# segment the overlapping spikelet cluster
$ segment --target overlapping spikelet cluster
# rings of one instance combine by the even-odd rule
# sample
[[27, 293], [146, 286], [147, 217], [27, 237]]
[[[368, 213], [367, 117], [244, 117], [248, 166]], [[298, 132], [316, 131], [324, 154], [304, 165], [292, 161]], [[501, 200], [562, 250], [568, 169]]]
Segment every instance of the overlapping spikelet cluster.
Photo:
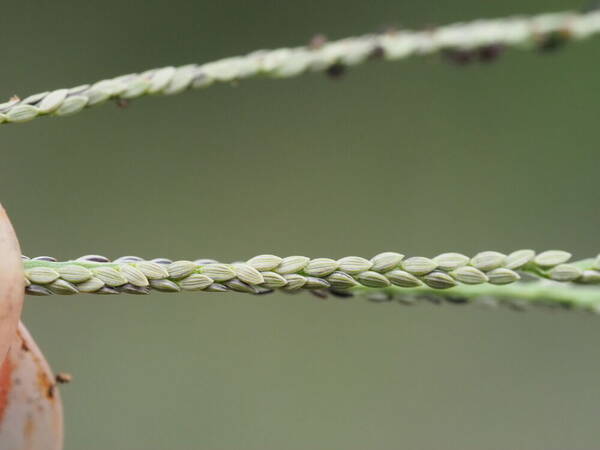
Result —
[[339, 259], [319, 258], [313, 259], [303, 256], [280, 257], [273, 255], [260, 255], [243, 262], [224, 264], [213, 260], [173, 261], [162, 258], [150, 260], [130, 256], [111, 261], [102, 256], [88, 255], [72, 261], [60, 262], [51, 257], [24, 258], [26, 292], [37, 295], [91, 293], [108, 294], [124, 293], [146, 294], [154, 290], [166, 292], [193, 291], [221, 292], [232, 291], [259, 294], [279, 289], [286, 291], [311, 290], [329, 290], [337, 292], [346, 292], [356, 288], [380, 289], [395, 286], [405, 288], [427, 287], [436, 290], [448, 289], [459, 285], [478, 285], [482, 284], [505, 285], [519, 281], [522, 273], [559, 282], [573, 282], [583, 284], [600, 284], [600, 260], [590, 259], [568, 264], [571, 255], [565, 251], [551, 250], [537, 254], [532, 250], [518, 250], [507, 255], [494, 251], [484, 251], [471, 258], [459, 253], [445, 253], [432, 258], [415, 256], [407, 257], [397, 252], [383, 252], [370, 259], [352, 256]]
[[528, 17], [512, 17], [460, 23], [419, 31], [403, 30], [348, 38], [330, 42], [323, 41], [302, 47], [256, 51], [244, 56], [231, 57], [204, 64], [191, 64], [179, 67], [170, 66], [138, 73], [124, 75], [90, 84], [44, 92], [23, 98], [14, 97], [0, 106], [0, 123], [27, 122], [37, 117], [50, 115], [61, 116], [74, 114], [88, 107], [100, 104], [109, 99], [124, 101], [146, 95], [179, 93], [192, 88], [203, 88], [216, 83], [229, 82], [259, 76], [282, 78], [297, 76], [307, 72], [323, 71], [335, 77], [343, 73], [345, 69], [375, 59], [396, 60], [439, 52], [455, 62], [463, 64], [475, 58], [481, 61], [493, 60], [503, 47], [553, 49], [568, 41], [584, 39], [600, 33], [600, 11], [592, 10], [585, 12], [568, 12], [544, 14]]

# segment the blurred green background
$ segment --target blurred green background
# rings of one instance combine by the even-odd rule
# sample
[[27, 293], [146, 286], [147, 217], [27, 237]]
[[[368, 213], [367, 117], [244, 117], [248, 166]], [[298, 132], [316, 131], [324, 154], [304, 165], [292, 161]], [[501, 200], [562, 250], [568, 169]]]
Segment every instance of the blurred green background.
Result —
[[[456, 68], [432, 57], [360, 66], [338, 83], [318, 74], [284, 81], [254, 80], [171, 97], [143, 98], [121, 110], [111, 103], [67, 119], [46, 119], [1, 128], [1, 199], [13, 219], [25, 254], [73, 258], [88, 253], [235, 260], [265, 253], [336, 257], [392, 251], [433, 256], [438, 252], [562, 248], [584, 258], [598, 253], [598, 87], [600, 38], [547, 54], [511, 51], [495, 64]], [[377, 305], [362, 301], [319, 301], [309, 295], [255, 297], [231, 294], [155, 295], [145, 296], [27, 298], [24, 320], [55, 369], [72, 372], [76, 381], [62, 389], [66, 412], [66, 449], [186, 450], [341, 449], [589, 449], [598, 447], [600, 318], [580, 314], [483, 310], [476, 307]], [[303, 44], [319, 31], [335, 38], [364, 33], [390, 25], [418, 27], [476, 18], [579, 8], [579, 2], [505, 0], [501, 2], [457, 1], [194, 1], [107, 0], [102, 2], [14, 2], [3, 5], [2, 96], [24, 95], [166, 65], [208, 61], [259, 49]]]

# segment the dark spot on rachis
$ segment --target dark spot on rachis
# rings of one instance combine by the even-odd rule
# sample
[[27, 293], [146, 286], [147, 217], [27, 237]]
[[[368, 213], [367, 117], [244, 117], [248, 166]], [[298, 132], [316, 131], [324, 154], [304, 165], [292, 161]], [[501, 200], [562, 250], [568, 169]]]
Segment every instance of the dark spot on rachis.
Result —
[[337, 80], [340, 79], [346, 74], [347, 68], [344, 64], [337, 62], [330, 66], [326, 69], [326, 73], [329, 78]]
[[119, 108], [124, 109], [130, 106], [130, 100], [122, 98], [115, 98], [115, 103]]

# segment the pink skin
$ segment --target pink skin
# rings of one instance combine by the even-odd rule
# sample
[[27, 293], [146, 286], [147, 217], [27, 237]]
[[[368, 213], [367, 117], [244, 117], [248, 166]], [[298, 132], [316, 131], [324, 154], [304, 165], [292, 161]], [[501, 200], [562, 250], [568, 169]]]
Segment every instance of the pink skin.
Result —
[[43, 355], [23, 325], [20, 324], [9, 351], [0, 368], [0, 450], [61, 450], [63, 446], [63, 422], [61, 398], [53, 375]]
[[19, 244], [5, 210], [0, 205], [0, 450], [62, 450], [63, 437], [62, 404], [54, 377], [43, 355], [19, 319], [24, 298], [24, 277]]
[[21, 250], [13, 228], [4, 208], [0, 204], [0, 362], [4, 359], [13, 340], [16, 332], [21, 313], [24, 296], [24, 282], [23, 267], [21, 259]]

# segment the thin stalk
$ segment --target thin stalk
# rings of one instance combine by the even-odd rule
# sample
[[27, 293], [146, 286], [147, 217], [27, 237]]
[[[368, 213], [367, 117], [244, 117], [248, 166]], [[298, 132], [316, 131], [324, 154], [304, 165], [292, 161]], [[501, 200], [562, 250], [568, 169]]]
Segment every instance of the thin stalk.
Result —
[[397, 301], [404, 304], [412, 304], [422, 300], [437, 303], [445, 302], [452, 303], [477, 303], [487, 306], [503, 305], [518, 310], [524, 310], [530, 307], [539, 307], [571, 309], [596, 313], [600, 313], [600, 289], [596, 286], [585, 286], [569, 283], [564, 284], [548, 281], [535, 281], [530, 283], [522, 282], [502, 286], [492, 285], [461, 285], [445, 290], [435, 290], [428, 287], [406, 288], [391, 287], [377, 290], [360, 287], [352, 289], [352, 294], [377, 302], [392, 301]]
[[323, 71], [334, 77], [341, 75], [347, 67], [355, 66], [374, 59], [393, 61], [415, 56], [442, 53], [456, 63], [465, 63], [474, 60], [485, 62], [493, 59], [505, 48], [552, 50], [569, 41], [579, 41], [600, 33], [600, 11], [594, 10], [585, 13], [565, 12], [485, 20], [453, 24], [420, 31], [403, 30], [343, 39], [327, 43], [317, 38], [308, 46], [255, 51], [247, 55], [231, 57], [208, 63], [153, 69], [141, 73], [124, 75], [90, 84], [39, 93], [22, 99], [15, 97], [0, 105], [0, 123], [26, 122], [47, 115], [62, 116], [71, 115], [110, 99], [124, 101], [146, 95], [161, 94], [176, 94], [192, 88], [204, 88], [216, 83], [230, 82], [258, 76], [285, 78], [297, 76], [307, 72]]

